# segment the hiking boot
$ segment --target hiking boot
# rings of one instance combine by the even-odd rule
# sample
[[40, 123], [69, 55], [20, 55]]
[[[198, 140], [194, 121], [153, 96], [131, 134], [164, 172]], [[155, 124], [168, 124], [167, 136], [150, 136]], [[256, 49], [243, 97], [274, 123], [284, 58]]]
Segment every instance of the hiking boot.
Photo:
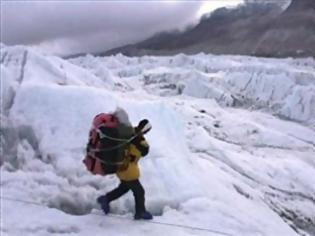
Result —
[[109, 202], [106, 196], [104, 195], [105, 196], [101, 196], [97, 198], [97, 201], [100, 205], [103, 211], [106, 215], [109, 213], [110, 209]]
[[139, 214], [135, 214], [134, 219], [137, 220], [143, 219], [144, 220], [149, 220], [153, 219], [153, 217], [151, 213], [147, 211], [146, 211], [144, 212], [143, 212]]

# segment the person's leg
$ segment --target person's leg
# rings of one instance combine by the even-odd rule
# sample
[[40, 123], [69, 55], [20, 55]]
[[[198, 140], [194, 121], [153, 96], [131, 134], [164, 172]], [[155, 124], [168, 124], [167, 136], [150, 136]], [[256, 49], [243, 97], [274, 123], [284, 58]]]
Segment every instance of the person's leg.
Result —
[[128, 181], [128, 187], [132, 190], [135, 200], [135, 219], [144, 219], [149, 220], [153, 218], [151, 213], [145, 210], [145, 193], [144, 189], [139, 180], [134, 180], [136, 181]]
[[123, 195], [129, 191], [131, 189], [124, 183], [126, 182], [121, 181], [121, 182], [117, 188], [109, 192], [105, 195], [109, 203], [110, 202], [114, 200], [115, 200]]
[[132, 181], [128, 181], [128, 187], [132, 190], [135, 200], [135, 211], [136, 215], [138, 215], [146, 211], [145, 206], [145, 191], [139, 180], [136, 180]]
[[129, 189], [127, 185], [123, 182], [121, 182], [119, 186], [115, 189], [109, 192], [105, 195], [103, 195], [97, 198], [97, 202], [101, 205], [101, 207], [105, 214], [108, 214], [110, 210], [110, 208], [109, 203], [114, 200], [120, 197], [129, 191]]

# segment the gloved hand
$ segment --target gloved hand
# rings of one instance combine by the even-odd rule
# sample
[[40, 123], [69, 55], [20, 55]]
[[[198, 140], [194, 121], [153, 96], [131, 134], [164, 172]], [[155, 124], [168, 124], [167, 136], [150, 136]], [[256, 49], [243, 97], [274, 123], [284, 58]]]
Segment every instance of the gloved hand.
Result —
[[142, 119], [144, 120], [141, 120], [136, 128], [136, 132], [138, 133], [142, 132], [140, 133], [145, 134], [150, 131], [152, 127], [150, 123], [147, 119]]

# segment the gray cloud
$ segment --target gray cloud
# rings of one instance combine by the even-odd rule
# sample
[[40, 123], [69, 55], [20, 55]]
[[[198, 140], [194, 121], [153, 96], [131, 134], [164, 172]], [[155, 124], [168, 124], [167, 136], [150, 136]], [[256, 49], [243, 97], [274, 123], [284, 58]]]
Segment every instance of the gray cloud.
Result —
[[54, 1], [48, 1], [44, 2], [36, 1], [23, 2], [19, 1], [1, 1], [1, 41], [6, 44], [12, 45], [19, 44], [30, 44], [49, 52], [69, 54], [83, 52], [92, 52], [104, 50], [145, 39], [155, 33], [164, 30], [170, 30], [176, 28], [180, 29], [197, 20], [196, 15], [202, 3], [201, 1], [181, 1], [177, 2], [149, 1]]

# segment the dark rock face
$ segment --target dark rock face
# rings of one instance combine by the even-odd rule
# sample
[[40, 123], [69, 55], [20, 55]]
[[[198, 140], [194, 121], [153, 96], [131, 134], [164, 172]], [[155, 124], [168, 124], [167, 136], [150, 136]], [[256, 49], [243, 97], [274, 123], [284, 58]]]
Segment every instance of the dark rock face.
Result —
[[315, 0], [293, 0], [291, 4], [273, 23], [272, 27], [268, 28], [263, 34], [260, 42], [257, 46], [256, 52], [258, 55], [263, 54], [281, 56], [315, 56]]
[[290, 5], [287, 10], [288, 11], [295, 11], [293, 12], [298, 11], [307, 10], [311, 8], [315, 9], [315, 1], [313, 0], [292, 0], [291, 4]]
[[183, 32], [174, 32], [162, 33], [137, 44], [127, 46], [111, 50], [100, 55], [109, 55], [118, 53], [122, 53], [129, 56], [154, 55], [171, 55], [179, 53], [193, 54], [201, 52], [219, 54], [237, 54], [272, 57], [286, 57], [290, 56], [295, 57], [315, 56], [315, 0], [293, 0], [288, 8], [283, 11], [279, 5], [271, 4], [262, 4], [250, 2], [245, 5], [235, 9], [231, 9], [221, 8], [212, 13], [210, 17], [202, 19], [198, 25]]

